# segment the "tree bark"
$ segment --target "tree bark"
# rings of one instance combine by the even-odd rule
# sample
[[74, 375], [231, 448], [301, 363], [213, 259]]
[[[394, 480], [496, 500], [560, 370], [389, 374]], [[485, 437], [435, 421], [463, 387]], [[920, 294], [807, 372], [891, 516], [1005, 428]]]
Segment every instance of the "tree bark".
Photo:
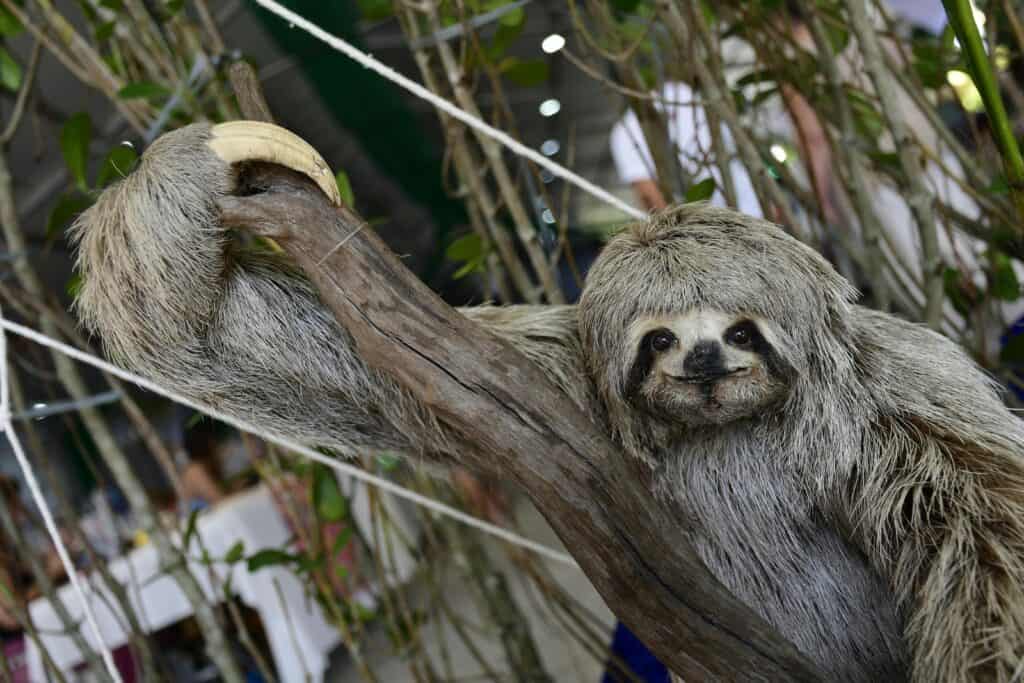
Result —
[[312, 280], [325, 304], [354, 339], [359, 354], [370, 365], [391, 375], [466, 439], [468, 465], [500, 473], [520, 484], [550, 523], [610, 607], [673, 671], [689, 680], [816, 680], [813, 666], [759, 617], [733, 597], [707, 570], [686, 541], [681, 517], [649, 494], [642, 469], [618, 449], [525, 357], [445, 304], [392, 254], [359, 216], [345, 207], [334, 207], [308, 180], [283, 169], [270, 169], [274, 181], [264, 194], [227, 198], [220, 203], [224, 225], [247, 228], [276, 240]]

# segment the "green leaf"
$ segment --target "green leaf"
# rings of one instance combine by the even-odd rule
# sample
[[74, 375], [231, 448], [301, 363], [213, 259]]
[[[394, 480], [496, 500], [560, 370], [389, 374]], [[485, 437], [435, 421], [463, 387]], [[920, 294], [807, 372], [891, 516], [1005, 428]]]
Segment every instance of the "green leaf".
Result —
[[769, 70], [755, 70], [743, 76], [737, 80], [736, 85], [740, 87], [757, 83], [768, 82], [775, 82], [776, 79], [773, 73]]
[[627, 14], [633, 13], [640, 3], [640, 0], [610, 0], [610, 3], [615, 10]]
[[347, 206], [351, 208], [354, 207], [354, 196], [348, 176], [344, 171], [339, 171], [336, 175], [336, 181], [338, 189], [342, 202]]
[[114, 147], [108, 154], [97, 175], [96, 184], [97, 188], [103, 188], [112, 182], [122, 179], [130, 173], [138, 159], [138, 155], [132, 146], [122, 144]]
[[22, 81], [22, 68], [4, 48], [0, 45], [0, 85], [9, 90], [16, 92], [20, 88]]
[[467, 262], [457, 270], [452, 276], [452, 280], [457, 280], [465, 277], [475, 272], [484, 271], [485, 261], [483, 258]]
[[307, 556], [296, 557], [297, 571], [301, 573], [309, 573], [319, 569], [325, 564], [325, 556], [322, 552], [313, 557]]
[[165, 4], [165, 11], [169, 18], [177, 14], [184, 6], [184, 0], [167, 0]]
[[116, 20], [111, 20], [113, 21], [104, 22], [96, 26], [94, 35], [97, 42], [101, 43], [109, 40], [112, 35], [117, 24]]
[[545, 82], [549, 77], [549, 65], [545, 59], [523, 60], [514, 57], [510, 57], [502, 62], [501, 72], [511, 81], [517, 85], [524, 87], [533, 87]]
[[692, 185], [685, 193], [684, 200], [687, 203], [707, 200], [713, 195], [716, 187], [714, 178], [708, 177]]
[[182, 550], [187, 552], [192, 539], [196, 532], [196, 526], [199, 510], [195, 508], [190, 514], [187, 522], [185, 532], [181, 541]]
[[80, 272], [75, 272], [71, 277], [65, 287], [67, 293], [72, 300], [77, 299], [82, 287], [83, 281]]
[[84, 112], [79, 112], [71, 117], [63, 126], [60, 143], [65, 161], [72, 176], [79, 188], [84, 192], [89, 190], [86, 179], [86, 166], [91, 138], [91, 121], [89, 115]]
[[486, 51], [486, 56], [489, 61], [496, 64], [505, 54], [508, 49], [522, 33], [525, 22], [512, 26], [500, 21], [493, 38]]
[[876, 165], [879, 170], [894, 176], [898, 177], [902, 170], [902, 165], [900, 159], [899, 154], [895, 152], [871, 152], [868, 156]]
[[99, 4], [102, 6], [115, 12], [119, 12], [123, 9], [123, 5], [122, 0], [100, 0]]
[[701, 10], [704, 16], [704, 20], [707, 25], [714, 27], [717, 22], [717, 17], [713, 3], [705, 0], [700, 3]]
[[500, 17], [499, 21], [499, 25], [514, 28], [523, 26], [525, 22], [525, 9], [521, 6], [507, 12]]
[[347, 546], [351, 540], [353, 533], [353, 528], [350, 526], [346, 526], [337, 535], [332, 546], [332, 555], [335, 555]]
[[325, 466], [319, 465], [313, 469], [313, 498], [314, 506], [318, 516], [324, 521], [333, 522], [341, 521], [347, 516], [348, 508], [347, 501], [341, 492], [332, 471]]
[[777, 87], [771, 87], [760, 90], [752, 99], [750, 105], [756, 108], [766, 101], [780, 94], [780, 89]]
[[392, 0], [357, 0], [357, 4], [361, 12], [364, 19], [368, 21], [380, 21], [388, 18], [393, 15], [394, 10]]
[[351, 605], [356, 617], [360, 622], [365, 623], [370, 621], [376, 618], [377, 612], [357, 602], [353, 602]]
[[282, 550], [271, 548], [267, 548], [257, 552], [247, 558], [247, 568], [249, 572], [254, 572], [267, 567], [291, 563], [297, 561], [298, 557]]
[[244, 556], [244, 542], [240, 540], [235, 543], [228, 551], [224, 557], [224, 563], [233, 564], [241, 560]]
[[912, 40], [911, 48], [912, 54], [912, 67], [926, 88], [941, 88], [946, 82], [946, 75], [949, 69], [958, 61], [959, 57], [952, 44], [930, 35], [919, 35]]
[[875, 109], [872, 103], [863, 98], [851, 97], [850, 100], [855, 119], [855, 123], [862, 134], [871, 139], [875, 139], [880, 135], [883, 130], [884, 126], [881, 116]]
[[1000, 352], [1000, 362], [1007, 365], [1018, 366], [1024, 365], [1024, 334], [1019, 334], [1009, 338], [1003, 347]]
[[943, 279], [944, 291], [954, 308], [962, 315], [967, 315], [976, 304], [975, 297], [971, 295], [971, 292], [964, 281], [962, 275], [958, 269], [946, 267], [943, 272]]
[[0, 5], [0, 37], [18, 35], [24, 28], [18, 19], [6, 9]]
[[836, 24], [830, 21], [826, 22], [826, 31], [828, 39], [833, 51], [836, 55], [841, 54], [846, 48], [849, 43], [850, 37], [850, 32], [845, 26]]
[[383, 452], [378, 454], [376, 458], [378, 463], [382, 470], [386, 472], [394, 469], [399, 465], [401, 458], [395, 454], [388, 452]]
[[994, 195], [1004, 195], [1008, 193], [1009, 188], [1007, 179], [1004, 174], [1000, 174], [995, 177], [986, 189], [986, 193]]
[[1020, 284], [1010, 258], [1005, 254], [999, 251], [991, 250], [988, 255], [991, 268], [989, 290], [992, 297], [1005, 301], [1016, 301], [1020, 296]]
[[453, 279], [460, 279], [476, 271], [484, 270], [487, 254], [483, 240], [476, 233], [468, 233], [451, 243], [445, 251], [446, 259], [457, 262], [463, 262], [462, 266], [452, 275]]
[[449, 245], [445, 251], [446, 258], [455, 261], [460, 261], [471, 260], [479, 256], [483, 250], [483, 242], [480, 236], [475, 233], [469, 233], [457, 239]]
[[61, 196], [50, 213], [45, 230], [46, 240], [51, 240], [62, 234], [75, 217], [94, 203], [91, 198], [75, 193], [69, 193]]
[[150, 99], [166, 97], [170, 95], [170, 91], [166, 88], [158, 84], [150, 82], [138, 82], [129, 84], [123, 87], [118, 93], [119, 98], [128, 100], [133, 99]]

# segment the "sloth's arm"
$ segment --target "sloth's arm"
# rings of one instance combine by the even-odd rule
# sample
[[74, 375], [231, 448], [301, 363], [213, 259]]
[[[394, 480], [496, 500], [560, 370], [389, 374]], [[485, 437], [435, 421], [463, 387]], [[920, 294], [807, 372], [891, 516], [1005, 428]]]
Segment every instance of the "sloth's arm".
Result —
[[[186, 395], [256, 425], [303, 442], [348, 451], [364, 448], [394, 449], [416, 453], [448, 453], [458, 449], [457, 437], [388, 377], [367, 367], [353, 350], [350, 338], [323, 306], [306, 280], [275, 258], [234, 255], [227, 232], [218, 223], [217, 200], [231, 192], [235, 181], [231, 169], [207, 146], [209, 127], [191, 126], [162, 137], [145, 154], [137, 170], [107, 190], [76, 224], [82, 284], [76, 306], [82, 322], [100, 337], [108, 354], [116, 361]], [[587, 382], [581, 370], [574, 307], [465, 308], [463, 312], [506, 339], [539, 364], [579, 402]]]
[[907, 638], [913, 653], [914, 681], [1006, 681], [1013, 678], [1024, 656], [1024, 429], [998, 398], [993, 384], [955, 344], [932, 332], [874, 314], [866, 345], [873, 349], [863, 359], [880, 411], [857, 468], [851, 521], [866, 551], [892, 583], [905, 609]]

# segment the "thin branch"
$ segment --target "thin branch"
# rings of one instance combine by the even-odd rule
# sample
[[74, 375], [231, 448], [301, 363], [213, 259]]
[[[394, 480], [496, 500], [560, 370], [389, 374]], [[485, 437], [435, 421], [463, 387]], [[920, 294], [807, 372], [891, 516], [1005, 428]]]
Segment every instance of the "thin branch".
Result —
[[899, 92], [890, 71], [886, 69], [877, 35], [867, 14], [864, 0], [846, 0], [851, 31], [856, 37], [865, 61], [865, 66], [879, 98], [884, 118], [893, 136], [893, 143], [906, 179], [906, 199], [917, 224], [923, 252], [922, 265], [925, 281], [925, 296], [924, 321], [934, 329], [940, 329], [944, 299], [942, 260], [939, 252], [937, 226], [933, 206], [933, 198], [923, 177], [920, 149], [913, 142], [913, 137], [900, 108]]
[[37, 40], [33, 46], [29, 61], [9, 120], [6, 127], [0, 135], [0, 147], [4, 146], [11, 141], [19, 125], [24, 112], [35, 77], [40, 59], [42, 43]]

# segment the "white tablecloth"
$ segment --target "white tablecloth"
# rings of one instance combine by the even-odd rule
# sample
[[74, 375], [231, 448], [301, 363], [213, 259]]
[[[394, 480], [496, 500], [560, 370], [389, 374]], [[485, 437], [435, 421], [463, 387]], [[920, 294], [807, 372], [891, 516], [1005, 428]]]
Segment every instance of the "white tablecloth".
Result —
[[[319, 607], [305, 596], [302, 583], [285, 566], [272, 566], [250, 573], [242, 561], [233, 567], [232, 590], [243, 603], [257, 611], [265, 628], [278, 674], [283, 683], [307, 681], [306, 673], [314, 683], [322, 682], [330, 651], [341, 641], [338, 632], [324, 620]], [[231, 497], [198, 518], [196, 530], [213, 559], [223, 557], [236, 542], [242, 541], [247, 555], [264, 548], [283, 548], [289, 541], [291, 534], [265, 487], [261, 486]], [[156, 631], [192, 615], [191, 607], [173, 579], [161, 572], [155, 548], [148, 545], [110, 563], [109, 568], [114, 577], [126, 587], [136, 614], [146, 631]], [[40, 598], [29, 605], [31, 617], [42, 635], [43, 644], [59, 668], [67, 672], [83, 661], [83, 656], [70, 638], [55, 633], [63, 628], [49, 601]], [[96, 615], [107, 647], [115, 648], [127, 643], [127, 634], [108, 606], [116, 604], [111, 597], [96, 595], [97, 591], [106, 592], [99, 577], [90, 576], [90, 604]], [[32, 683], [46, 681], [40, 653], [32, 641], [28, 641], [27, 657]], [[194, 562], [191, 571], [212, 601], [223, 599], [222, 587], [216, 594], [210, 584], [209, 570], [202, 563]], [[59, 589], [59, 595], [74, 619], [81, 621], [81, 606], [69, 584]], [[215, 565], [222, 586], [229, 570], [224, 565]], [[198, 559], [200, 552], [193, 539], [189, 556]], [[92, 644], [91, 632], [83, 623], [81, 633]]]

